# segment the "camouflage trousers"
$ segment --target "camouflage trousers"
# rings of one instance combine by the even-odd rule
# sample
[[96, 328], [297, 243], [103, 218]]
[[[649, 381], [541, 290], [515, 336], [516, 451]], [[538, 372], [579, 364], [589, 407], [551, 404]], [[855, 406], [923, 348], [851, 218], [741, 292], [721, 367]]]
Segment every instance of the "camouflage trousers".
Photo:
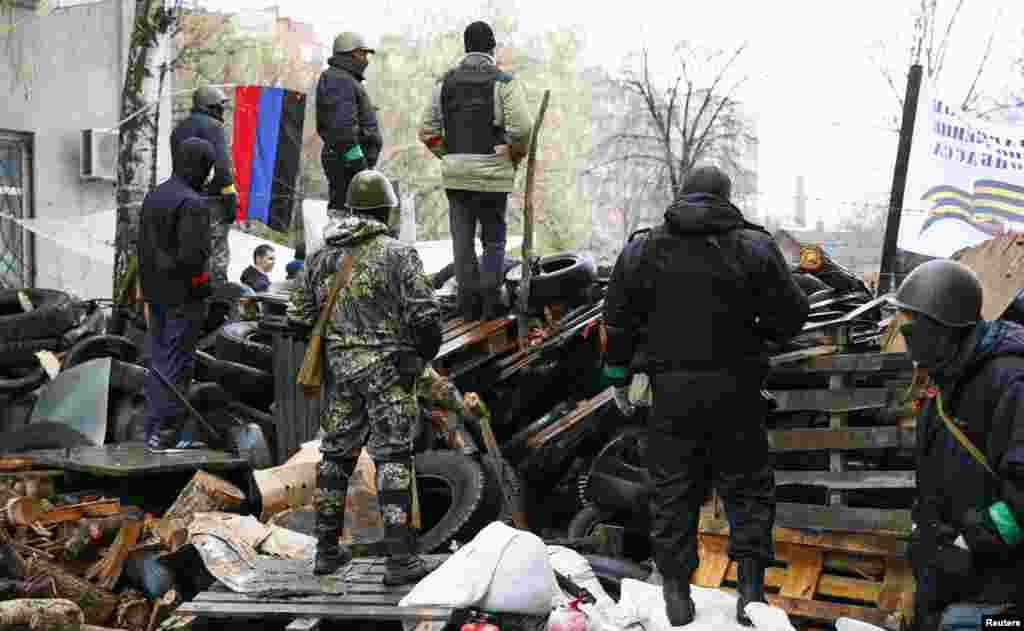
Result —
[[211, 253], [208, 266], [211, 286], [215, 291], [228, 283], [228, 268], [230, 260], [229, 235], [231, 225], [223, 223], [218, 206], [217, 211], [211, 215]]
[[386, 529], [410, 525], [411, 505], [413, 443], [418, 415], [418, 407], [412, 378], [401, 375], [391, 361], [380, 361], [364, 372], [357, 381], [331, 384], [321, 418], [323, 459], [318, 470], [316, 509], [318, 539], [336, 539], [335, 533], [340, 534], [344, 524], [344, 510], [349, 478], [354, 470], [358, 451], [365, 446], [376, 464], [378, 499]]

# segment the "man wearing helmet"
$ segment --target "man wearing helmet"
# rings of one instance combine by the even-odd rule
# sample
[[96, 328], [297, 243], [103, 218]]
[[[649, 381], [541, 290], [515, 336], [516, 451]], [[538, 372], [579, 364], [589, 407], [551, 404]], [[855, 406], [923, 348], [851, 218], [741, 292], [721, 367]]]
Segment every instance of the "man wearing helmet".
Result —
[[369, 55], [376, 52], [359, 33], [343, 32], [336, 37], [333, 47], [333, 54], [318, 81], [316, 96], [316, 110], [317, 132], [323, 141], [322, 164], [329, 186], [329, 209], [341, 210], [345, 205], [349, 183], [357, 172], [375, 167], [382, 147], [382, 140], [375, 109], [364, 86], [366, 68], [369, 64]]
[[633, 410], [625, 395], [630, 371], [649, 374], [654, 392], [649, 419], [648, 468], [654, 485], [651, 502], [651, 541], [657, 568], [663, 576], [667, 618], [674, 627], [690, 623], [696, 614], [688, 579], [699, 563], [697, 531], [700, 508], [712, 484], [723, 498], [730, 523], [729, 557], [737, 561], [739, 599], [736, 618], [748, 626], [745, 604], [765, 600], [763, 585], [766, 567], [773, 556], [772, 530], [775, 516], [775, 484], [764, 420], [770, 406], [760, 391], [768, 372], [768, 342], [784, 343], [800, 331], [809, 311], [808, 299], [795, 280], [771, 236], [761, 227], [747, 222], [730, 200], [731, 180], [716, 167], [700, 167], [687, 174], [679, 198], [665, 211], [663, 223], [638, 238], [631, 238], [618, 258], [606, 293], [605, 316], [608, 332], [606, 373], [616, 387], [615, 400], [626, 416]]
[[229, 99], [220, 89], [209, 86], [202, 86], [194, 92], [192, 112], [173, 131], [170, 139], [172, 156], [178, 156], [181, 143], [190, 138], [197, 137], [206, 140], [213, 146], [216, 158], [213, 178], [205, 188], [211, 213], [212, 248], [209, 265], [211, 287], [217, 290], [228, 283], [227, 272], [230, 256], [228, 237], [230, 226], [234, 223], [237, 206], [237, 194], [233, 180], [233, 168], [223, 123], [225, 106]]
[[399, 203], [389, 180], [379, 171], [367, 170], [356, 174], [347, 190], [350, 213], [331, 212], [331, 221], [325, 231], [325, 246], [307, 259], [305, 274], [292, 292], [288, 318], [301, 325], [312, 326], [324, 306], [338, 270], [352, 265], [350, 280], [338, 291], [336, 305], [324, 333], [327, 395], [321, 418], [323, 459], [318, 470], [316, 574], [331, 574], [351, 559], [351, 553], [337, 543], [343, 526], [346, 493], [359, 450], [365, 445], [376, 464], [378, 491], [389, 553], [385, 585], [414, 583], [428, 573], [422, 561], [415, 553], [415, 535], [411, 522], [412, 442], [418, 411], [414, 380], [437, 352], [441, 343], [440, 310], [416, 249], [397, 240], [391, 226]]
[[899, 308], [897, 318], [910, 355], [918, 367], [927, 371], [933, 386], [918, 416], [916, 436], [918, 497], [913, 513], [916, 526], [908, 552], [915, 573], [914, 628], [920, 630], [981, 628], [981, 615], [1021, 606], [1024, 595], [1024, 551], [1022, 547], [1024, 520], [1024, 327], [1009, 321], [985, 321], [981, 319], [982, 289], [975, 275], [965, 266], [949, 260], [933, 260], [918, 267], [904, 280], [891, 302]]

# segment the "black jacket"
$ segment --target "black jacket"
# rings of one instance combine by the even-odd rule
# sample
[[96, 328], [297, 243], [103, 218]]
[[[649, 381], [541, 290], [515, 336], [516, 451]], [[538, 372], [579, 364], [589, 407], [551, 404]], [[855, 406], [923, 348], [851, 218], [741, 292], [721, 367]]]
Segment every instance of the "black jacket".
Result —
[[794, 279], [770, 234], [760, 227], [745, 221], [736, 206], [713, 195], [689, 194], [667, 208], [664, 223], [628, 243], [617, 260], [606, 295], [604, 315], [608, 329], [607, 364], [653, 373], [678, 369], [726, 369], [753, 364], [762, 370], [765, 364], [765, 341], [785, 342], [801, 330], [809, 310], [808, 299]]
[[250, 287], [256, 292], [263, 292], [267, 290], [271, 284], [268, 276], [253, 266], [249, 265], [244, 271], [240, 279], [241, 283]]
[[316, 109], [317, 131], [327, 148], [342, 155], [357, 143], [361, 146], [368, 163], [371, 167], [376, 164], [383, 142], [377, 119], [376, 111], [363, 84], [364, 77], [347, 56], [332, 56], [328, 62], [329, 66], [321, 75], [318, 81], [316, 96]]
[[[968, 509], [982, 510], [999, 501], [1005, 501], [1020, 524], [1024, 524], [1024, 363], [1024, 327], [1012, 322], [980, 322], [966, 338], [953, 365], [934, 378], [942, 395], [944, 411], [982, 452], [1001, 480], [997, 480], [986, 472], [957, 441], [939, 416], [937, 398], [929, 399], [917, 417], [917, 478], [918, 500], [914, 508], [914, 521], [924, 535], [946, 523], [947, 538], [963, 531], [962, 519]], [[1024, 604], [1024, 548], [1018, 546], [995, 557], [972, 554], [977, 580], [964, 581], [970, 589], [957, 598], [983, 602]], [[931, 601], [936, 611], [951, 603], [935, 599], [932, 590], [950, 593], [949, 586], [938, 586], [919, 579], [917, 600]]]
[[215, 160], [214, 149], [210, 143], [199, 139], [184, 142], [179, 149], [179, 161], [172, 176], [147, 194], [141, 208], [138, 243], [138, 258], [143, 295], [146, 302], [170, 309], [203, 298], [209, 289], [206, 268], [211, 251], [211, 234], [209, 210], [199, 191]]
[[233, 172], [231, 156], [228, 147], [224, 126], [222, 121], [205, 112], [193, 111], [188, 117], [181, 121], [173, 131], [170, 140], [172, 156], [178, 156], [181, 143], [190, 138], [197, 137], [208, 141], [213, 147], [214, 153], [216, 158], [213, 177], [207, 190], [207, 194], [215, 196], [221, 195], [224, 189], [233, 185]]

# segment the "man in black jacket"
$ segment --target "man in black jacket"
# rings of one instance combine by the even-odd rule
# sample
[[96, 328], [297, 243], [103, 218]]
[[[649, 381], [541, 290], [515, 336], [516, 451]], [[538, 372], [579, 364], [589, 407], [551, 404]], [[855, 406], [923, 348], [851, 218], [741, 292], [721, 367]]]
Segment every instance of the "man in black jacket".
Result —
[[173, 176], [148, 193], [143, 202], [140, 218], [138, 246], [142, 292], [148, 306], [149, 323], [145, 344], [145, 355], [150, 372], [144, 387], [146, 445], [153, 450], [166, 446], [161, 434], [165, 424], [183, 413], [178, 402], [151, 371], [158, 370], [182, 392], [186, 392], [192, 377], [195, 348], [198, 342], [204, 316], [204, 300], [211, 292], [207, 267], [211, 249], [209, 209], [200, 193], [216, 159], [215, 148], [208, 142], [197, 137], [182, 141], [174, 158]]
[[608, 333], [606, 372], [616, 386], [616, 401], [626, 415], [632, 412], [625, 394], [630, 372], [648, 373], [653, 383], [653, 404], [649, 419], [648, 468], [654, 487], [651, 503], [652, 541], [656, 566], [664, 577], [663, 590], [669, 622], [675, 626], [689, 624], [695, 614], [688, 578], [698, 565], [697, 531], [700, 508], [712, 482], [722, 496], [731, 525], [729, 556], [738, 562], [738, 619], [749, 626], [743, 607], [750, 602], [764, 601], [763, 581], [766, 565], [773, 557], [772, 533], [775, 511], [774, 478], [764, 420], [769, 407], [761, 386], [768, 373], [765, 342], [784, 342], [801, 330], [810, 307], [806, 296], [792, 276], [770, 233], [746, 220], [730, 201], [731, 181], [716, 167], [701, 167], [688, 174], [679, 199], [666, 210], [664, 223], [630, 239], [617, 260], [606, 295], [605, 316]]
[[382, 146], [382, 139], [375, 109], [363, 84], [370, 54], [376, 53], [361, 35], [351, 32], [345, 32], [338, 35], [334, 41], [333, 54], [318, 81], [316, 96], [317, 131], [324, 144], [322, 151], [322, 165], [329, 184], [329, 198], [328, 209], [339, 210], [344, 209], [349, 185], [356, 172], [375, 168]]
[[923, 631], [982, 628], [981, 616], [1021, 607], [1024, 600], [1024, 452], [1024, 327], [1010, 321], [981, 321], [982, 289], [975, 275], [963, 265], [949, 260], [934, 260], [917, 267], [903, 282], [892, 301], [899, 309], [900, 330], [919, 369], [927, 370], [933, 385], [917, 419], [917, 481], [918, 497], [913, 513], [916, 526], [908, 553], [915, 572], [914, 628]]
[[189, 116], [179, 123], [172, 133], [170, 140], [172, 157], [180, 155], [179, 148], [182, 142], [190, 138], [202, 138], [212, 145], [216, 159], [213, 178], [206, 187], [211, 224], [212, 250], [209, 266], [212, 285], [218, 289], [228, 283], [227, 272], [230, 259], [229, 236], [230, 226], [234, 223], [237, 207], [237, 194], [233, 180], [233, 168], [223, 123], [225, 106], [229, 99], [221, 90], [208, 86], [202, 86], [193, 93], [193, 107]]
[[271, 284], [269, 274], [275, 265], [276, 259], [273, 248], [267, 244], [262, 244], [254, 249], [253, 256], [253, 264], [246, 268], [240, 278], [241, 283], [247, 286], [257, 293], [264, 292], [268, 290]]

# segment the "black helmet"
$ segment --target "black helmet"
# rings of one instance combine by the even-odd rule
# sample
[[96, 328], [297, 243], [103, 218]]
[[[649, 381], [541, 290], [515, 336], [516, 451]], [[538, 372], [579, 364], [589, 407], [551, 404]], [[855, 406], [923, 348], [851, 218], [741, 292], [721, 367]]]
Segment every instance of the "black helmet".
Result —
[[981, 319], [982, 287], [974, 273], [967, 267], [957, 262], [939, 259], [927, 262], [914, 269], [904, 280], [890, 302], [901, 309], [925, 315], [948, 327], [959, 328], [973, 325]]
[[210, 86], [202, 86], [195, 91], [193, 95], [193, 110], [208, 113], [219, 118], [223, 117], [224, 107], [229, 100], [225, 93], [218, 88]]

